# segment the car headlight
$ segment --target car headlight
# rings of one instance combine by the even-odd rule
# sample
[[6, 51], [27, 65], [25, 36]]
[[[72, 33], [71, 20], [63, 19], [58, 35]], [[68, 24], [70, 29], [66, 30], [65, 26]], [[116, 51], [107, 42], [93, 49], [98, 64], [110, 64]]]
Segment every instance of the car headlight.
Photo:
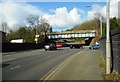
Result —
[[48, 48], [51, 46], [47, 45], [44, 47], [48, 49]]

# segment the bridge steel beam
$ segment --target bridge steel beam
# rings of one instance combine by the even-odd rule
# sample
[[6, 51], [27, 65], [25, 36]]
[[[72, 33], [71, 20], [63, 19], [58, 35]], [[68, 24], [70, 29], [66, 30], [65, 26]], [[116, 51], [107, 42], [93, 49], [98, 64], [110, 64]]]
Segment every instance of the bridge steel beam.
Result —
[[56, 34], [48, 35], [48, 38], [54, 38], [58, 39], [56, 38], [60, 39], [71, 38], [81, 38], [84, 37], [82, 38], [91, 37], [95, 37], [95, 33], [89, 33], [91, 34], [85, 33], [87, 34], [84, 33], [80, 34], [82, 33], [78, 34], [80, 33], [76, 33], [72, 34], [58, 34], [54, 35]]
[[47, 34], [49, 38], [53, 38], [58, 39], [56, 38], [61, 39], [63, 39], [68, 38], [66, 39], [73, 38], [80, 38], [84, 37], [82, 38], [89, 37], [95, 37], [95, 31], [93, 30], [89, 30], [85, 31], [87, 30], [84, 30], [80, 31], [70, 31], [58, 33], [49, 33]]

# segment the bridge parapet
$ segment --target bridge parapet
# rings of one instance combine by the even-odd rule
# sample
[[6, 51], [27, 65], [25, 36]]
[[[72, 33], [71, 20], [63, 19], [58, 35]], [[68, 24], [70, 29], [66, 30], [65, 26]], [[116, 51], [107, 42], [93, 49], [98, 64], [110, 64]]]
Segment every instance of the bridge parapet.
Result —
[[93, 32], [94, 34], [95, 30], [80, 30], [78, 31], [70, 31], [60, 32], [63, 33], [92, 33]]
[[82, 33], [80, 34], [85, 33], [95, 33], [97, 31], [93, 30], [81, 30], [77, 31], [70, 31], [58, 32], [47, 33], [47, 35], [52, 35], [56, 34], [54, 35], [59, 34], [73, 34], [76, 33], [74, 34], [78, 33], [76, 34], [80, 33], [78, 34]]
[[95, 37], [95, 30], [83, 30], [79, 31], [69, 31], [61, 32], [51, 33], [47, 33], [48, 38], [51, 39], [51, 38], [54, 39], [60, 39], [73, 38], [84, 38]]

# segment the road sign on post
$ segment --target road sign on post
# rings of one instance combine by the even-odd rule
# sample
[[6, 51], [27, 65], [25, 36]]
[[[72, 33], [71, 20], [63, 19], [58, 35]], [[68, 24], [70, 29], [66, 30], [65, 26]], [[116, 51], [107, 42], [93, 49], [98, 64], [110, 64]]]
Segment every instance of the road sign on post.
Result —
[[40, 35], [35, 35], [36, 38], [40, 37], [38, 36]]
[[38, 43], [38, 39], [39, 35], [35, 35], [35, 42]]
[[35, 38], [35, 42], [38, 43], [38, 38]]

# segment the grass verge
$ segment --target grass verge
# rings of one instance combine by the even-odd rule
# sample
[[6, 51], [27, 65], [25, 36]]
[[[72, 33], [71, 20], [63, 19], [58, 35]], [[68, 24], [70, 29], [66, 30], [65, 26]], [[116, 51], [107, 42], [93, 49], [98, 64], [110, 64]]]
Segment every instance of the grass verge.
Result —
[[103, 56], [101, 51], [99, 51], [98, 56], [99, 64], [100, 68], [104, 69], [104, 71], [102, 75], [103, 76], [103, 80], [111, 80], [116, 82], [120, 82], [120, 75], [114, 70], [112, 70], [111, 74], [106, 74], [106, 62]]

